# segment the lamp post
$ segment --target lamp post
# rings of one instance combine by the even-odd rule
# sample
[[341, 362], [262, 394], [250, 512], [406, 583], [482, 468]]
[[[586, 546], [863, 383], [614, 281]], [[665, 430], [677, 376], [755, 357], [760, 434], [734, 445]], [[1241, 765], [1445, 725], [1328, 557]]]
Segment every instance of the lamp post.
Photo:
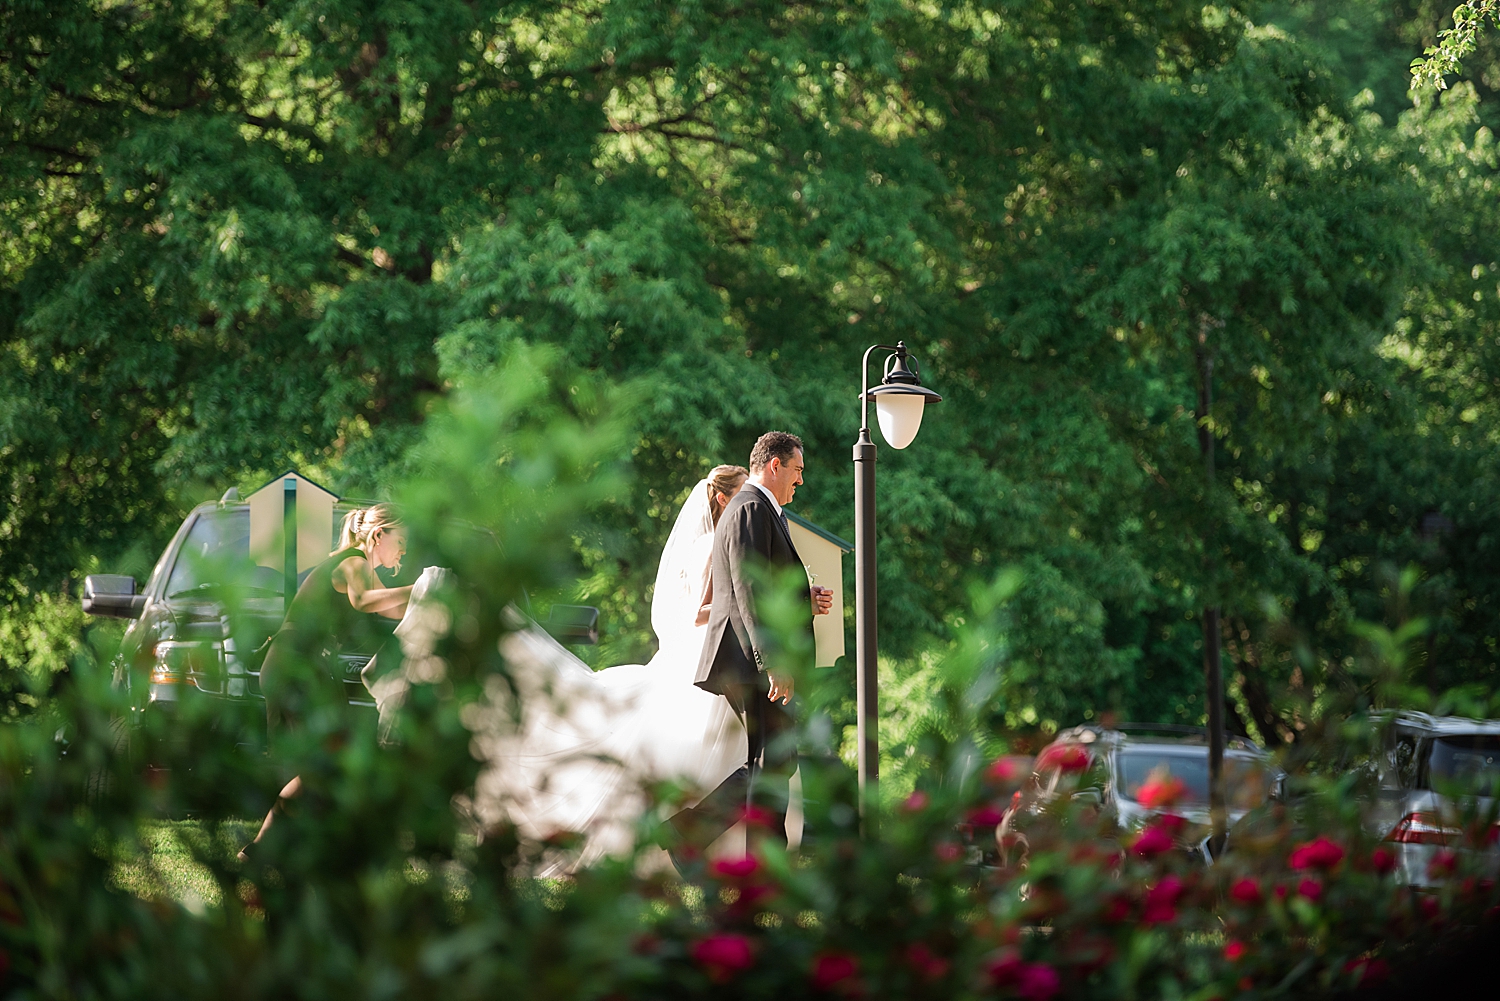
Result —
[[[917, 435], [926, 405], [942, 401], [937, 393], [921, 385], [919, 372], [903, 341], [894, 346], [874, 344], [864, 352], [861, 374], [861, 419], [858, 439], [852, 450], [855, 469], [855, 529], [856, 657], [858, 776], [860, 812], [864, 816], [871, 788], [878, 780], [878, 630], [877, 626], [875, 446], [868, 429], [868, 403], [874, 399], [881, 434], [892, 448], [905, 449]], [[868, 368], [871, 354], [879, 349], [892, 352], [885, 360], [881, 385], [869, 387]]]

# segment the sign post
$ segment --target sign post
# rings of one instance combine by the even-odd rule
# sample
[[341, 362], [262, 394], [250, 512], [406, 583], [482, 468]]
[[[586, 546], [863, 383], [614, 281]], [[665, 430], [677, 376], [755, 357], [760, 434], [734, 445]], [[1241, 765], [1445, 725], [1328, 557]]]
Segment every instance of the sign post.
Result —
[[252, 493], [247, 499], [250, 509], [250, 555], [255, 564], [282, 572], [285, 607], [289, 609], [303, 572], [325, 559], [335, 546], [333, 507], [338, 498], [330, 491], [290, 469]]

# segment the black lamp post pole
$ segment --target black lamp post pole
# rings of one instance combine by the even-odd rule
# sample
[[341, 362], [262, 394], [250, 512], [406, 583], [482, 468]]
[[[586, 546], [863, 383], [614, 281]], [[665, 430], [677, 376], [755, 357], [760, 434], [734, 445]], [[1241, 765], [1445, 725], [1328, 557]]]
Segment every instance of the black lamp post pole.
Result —
[[876, 525], [875, 447], [868, 428], [868, 364], [871, 353], [886, 346], [874, 345], [865, 352], [862, 367], [861, 422], [858, 439], [853, 448], [855, 476], [856, 680], [859, 804], [862, 817], [867, 811], [867, 802], [878, 779], [878, 659]]
[[[855, 469], [856, 673], [859, 810], [865, 835], [872, 834], [874, 821], [871, 808], [878, 781], [878, 665], [875, 448], [868, 425], [869, 402], [875, 396], [892, 405], [899, 398], [904, 408], [917, 401], [922, 407], [942, 400], [939, 394], [921, 385], [919, 373], [903, 342], [895, 346], [875, 344], [866, 350], [861, 365], [861, 415], [859, 436], [852, 452]], [[911, 416], [908, 408], [906, 418], [891, 416], [891, 425], [881, 425], [888, 443], [899, 450], [908, 446], [920, 427], [920, 411], [915, 424], [903, 424]], [[867, 379], [870, 355], [877, 350], [891, 351], [885, 363], [881, 384], [872, 390]]]

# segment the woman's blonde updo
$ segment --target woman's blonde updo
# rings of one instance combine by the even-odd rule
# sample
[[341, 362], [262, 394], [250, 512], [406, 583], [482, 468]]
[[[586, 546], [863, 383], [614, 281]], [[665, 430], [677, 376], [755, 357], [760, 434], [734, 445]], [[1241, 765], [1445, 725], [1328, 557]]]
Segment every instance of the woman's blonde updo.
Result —
[[335, 552], [353, 548], [363, 548], [378, 530], [402, 527], [403, 523], [393, 506], [384, 502], [368, 508], [355, 509], [344, 517], [338, 546]]
[[713, 468], [707, 476], [711, 515], [715, 526], [725, 507], [718, 502], [718, 494], [722, 493], [726, 496], [732, 496], [744, 483], [749, 475], [749, 471], [743, 467], [735, 465], [720, 465]]

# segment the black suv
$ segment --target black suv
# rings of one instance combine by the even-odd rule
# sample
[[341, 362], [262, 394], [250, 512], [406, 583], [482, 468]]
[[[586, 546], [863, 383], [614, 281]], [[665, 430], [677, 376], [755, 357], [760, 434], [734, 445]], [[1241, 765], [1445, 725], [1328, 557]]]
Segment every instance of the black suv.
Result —
[[[1035, 795], [1043, 802], [1070, 790], [1073, 799], [1096, 804], [1121, 832], [1135, 833], [1161, 810], [1139, 802], [1140, 790], [1151, 779], [1174, 779], [1182, 783], [1180, 798], [1170, 811], [1188, 820], [1188, 830], [1180, 837], [1183, 844], [1191, 847], [1209, 828], [1208, 793], [1209, 768], [1207, 731], [1201, 728], [1166, 724], [1082, 725], [1063, 731], [1038, 755], [1033, 779]], [[1231, 824], [1278, 793], [1284, 777], [1267, 752], [1247, 739], [1230, 736], [1224, 753], [1223, 773], [1228, 819]], [[1062, 783], [1070, 765], [1076, 772], [1076, 782]]]
[[[114, 664], [114, 684], [129, 693], [132, 715], [176, 710], [185, 699], [208, 699], [220, 702], [225, 726], [238, 743], [263, 743], [265, 720], [258, 673], [268, 640], [280, 626], [286, 609], [281, 572], [253, 564], [250, 558], [250, 508], [232, 488], [220, 501], [197, 505], [189, 514], [165, 550], [142, 589], [131, 576], [93, 575], [86, 578], [82, 606], [86, 613], [131, 619]], [[564, 643], [597, 643], [597, 608], [555, 605], [545, 626]], [[374, 711], [375, 705], [359, 675], [377, 649], [340, 650], [345, 690], [351, 704]], [[414, 582], [424, 565], [420, 553], [409, 553], [400, 575], [381, 569], [381, 579], [390, 587]], [[353, 505], [341, 502], [333, 508], [336, 528]], [[382, 619], [386, 631], [372, 643], [378, 649], [397, 623]]]

